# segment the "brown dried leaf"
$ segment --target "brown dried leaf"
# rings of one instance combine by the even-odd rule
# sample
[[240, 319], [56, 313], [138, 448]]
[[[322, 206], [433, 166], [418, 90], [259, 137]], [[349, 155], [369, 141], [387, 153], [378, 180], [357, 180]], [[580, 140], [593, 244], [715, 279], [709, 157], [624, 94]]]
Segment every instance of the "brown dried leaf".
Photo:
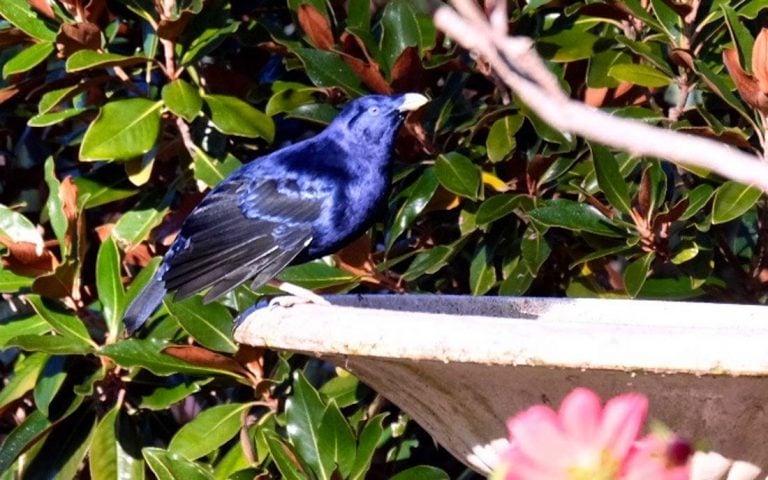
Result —
[[258, 347], [241, 344], [234, 356], [235, 361], [247, 369], [257, 381], [261, 381], [264, 377], [264, 356], [266, 349], [262, 347]]
[[84, 6], [85, 20], [90, 22], [104, 27], [109, 20], [109, 13], [106, 0], [91, 0]]
[[764, 95], [768, 95], [768, 28], [762, 28], [755, 41], [752, 53], [752, 68], [753, 74], [756, 79], [759, 86], [760, 93]]
[[405, 49], [396, 60], [393, 65], [391, 75], [391, 82], [392, 88], [396, 91], [420, 91], [424, 89], [424, 85], [427, 78], [427, 73], [423, 66], [421, 59], [418, 52], [418, 48], [414, 46], [410, 46]]
[[678, 202], [667, 212], [656, 215], [653, 221], [654, 228], [658, 228], [661, 224], [666, 223], [671, 223], [679, 219], [680, 217], [685, 211], [689, 204], [688, 198], [684, 198]]
[[198, 346], [190, 345], [172, 345], [164, 348], [162, 352], [169, 355], [195, 365], [228, 371], [245, 377], [250, 378], [250, 373], [239, 363], [230, 357]]
[[651, 193], [652, 189], [651, 180], [649, 173], [649, 169], [646, 169], [643, 173], [641, 179], [639, 191], [635, 199], [638, 212], [643, 218], [647, 218], [650, 211], [651, 201]]
[[5, 88], [0, 89], [0, 104], [2, 104], [8, 100], [12, 98], [19, 93], [20, 89], [18, 83]]
[[45, 249], [41, 255], [37, 255], [35, 244], [30, 242], [14, 242], [6, 237], [0, 236], [0, 244], [4, 245], [8, 251], [8, 254], [4, 260], [5, 267], [17, 274], [26, 276], [35, 277], [52, 272], [58, 265], [58, 261], [49, 249]]
[[97, 25], [87, 22], [72, 24], [63, 24], [56, 38], [56, 44], [58, 55], [62, 58], [66, 58], [78, 51], [87, 49], [90, 50], [98, 50], [101, 46], [101, 31]]
[[41, 276], [35, 279], [32, 286], [32, 291], [39, 294], [47, 297], [62, 298], [71, 297], [76, 300], [80, 299], [79, 286], [79, 266], [74, 262], [68, 262], [58, 266], [54, 272], [46, 275]]
[[184, 31], [187, 25], [196, 14], [185, 10], [177, 19], [171, 19], [161, 18], [157, 28], [158, 36], [165, 39], [172, 40], [176, 40], [180, 34]]
[[693, 71], [693, 56], [690, 50], [686, 49], [679, 48], [675, 48], [670, 51], [669, 55], [670, 59], [675, 65], [689, 69]]
[[335, 42], [330, 24], [327, 18], [316, 8], [309, 4], [301, 4], [297, 11], [297, 15], [299, 23], [302, 29], [307, 35], [312, 43], [319, 49], [328, 50], [332, 48]]
[[392, 89], [381, 74], [378, 63], [374, 62], [370, 63], [342, 52], [339, 52], [345, 63], [350, 67], [366, 86], [376, 93], [385, 94], [392, 94]]
[[723, 61], [729, 74], [733, 80], [742, 99], [748, 104], [754, 108], [759, 108], [760, 103], [760, 88], [756, 79], [747, 74], [743, 69], [740, 63], [738, 53], [735, 49], [723, 49]]
[[336, 254], [336, 258], [339, 263], [341, 268], [347, 267], [359, 271], [365, 272], [369, 274], [376, 270], [373, 264], [370, 257], [372, 250], [371, 238], [368, 234], [364, 234], [342, 249]]
[[55, 20], [55, 15], [52, 8], [48, 2], [48, 0], [28, 0], [28, 2], [34, 9], [48, 17]]

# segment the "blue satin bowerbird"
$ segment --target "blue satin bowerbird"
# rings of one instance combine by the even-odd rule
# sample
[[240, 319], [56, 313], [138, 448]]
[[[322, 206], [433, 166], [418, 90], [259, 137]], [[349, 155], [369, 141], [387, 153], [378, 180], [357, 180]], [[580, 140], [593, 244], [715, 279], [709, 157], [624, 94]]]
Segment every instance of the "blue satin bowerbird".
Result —
[[[176, 298], [181, 299], [209, 288], [203, 300], [211, 301], [251, 279], [254, 290], [267, 283], [289, 264], [305, 262], [334, 252], [370, 227], [377, 212], [387, 199], [391, 180], [391, 164], [395, 137], [407, 112], [419, 109], [428, 99], [420, 94], [408, 93], [394, 96], [371, 95], [359, 98], [349, 103], [327, 128], [317, 135], [254, 160], [235, 171], [209, 192], [185, 220], [178, 236], [169, 249], [155, 275], [128, 307], [124, 319], [129, 334], [139, 328], [159, 305], [167, 292], [176, 292]], [[290, 293], [296, 292], [294, 288], [283, 288]]]

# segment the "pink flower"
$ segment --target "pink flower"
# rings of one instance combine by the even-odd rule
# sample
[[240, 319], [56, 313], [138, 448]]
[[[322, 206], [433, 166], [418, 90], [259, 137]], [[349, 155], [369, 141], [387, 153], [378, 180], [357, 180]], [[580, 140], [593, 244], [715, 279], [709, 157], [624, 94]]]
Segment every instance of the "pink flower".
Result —
[[690, 461], [693, 450], [690, 444], [672, 434], [664, 436], [657, 434], [651, 434], [636, 442], [625, 463], [621, 477], [622, 480], [641, 480], [652, 479], [675, 480], [688, 480], [690, 476]]
[[[503, 455], [504, 473], [495, 477], [510, 480], [636, 480], [652, 478], [658, 480], [680, 480], [687, 477], [668, 475], [670, 462], [665, 449], [669, 445], [659, 436], [649, 436], [638, 443], [637, 439], [645, 421], [648, 409], [647, 397], [639, 394], [624, 394], [609, 400], [603, 408], [600, 398], [592, 391], [582, 388], [576, 388], [564, 399], [558, 412], [544, 405], [532, 407], [509, 420], [510, 447]], [[651, 476], [637, 476], [635, 472], [650, 472]], [[686, 462], [674, 463], [674, 471]]]

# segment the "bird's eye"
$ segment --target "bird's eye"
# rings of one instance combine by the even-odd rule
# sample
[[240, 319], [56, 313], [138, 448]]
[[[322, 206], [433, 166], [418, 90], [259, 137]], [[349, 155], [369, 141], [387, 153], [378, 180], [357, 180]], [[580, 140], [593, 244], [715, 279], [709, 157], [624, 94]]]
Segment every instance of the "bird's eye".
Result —
[[380, 110], [379, 107], [375, 106], [373, 106], [368, 109], [369, 114], [374, 115], [378, 115]]

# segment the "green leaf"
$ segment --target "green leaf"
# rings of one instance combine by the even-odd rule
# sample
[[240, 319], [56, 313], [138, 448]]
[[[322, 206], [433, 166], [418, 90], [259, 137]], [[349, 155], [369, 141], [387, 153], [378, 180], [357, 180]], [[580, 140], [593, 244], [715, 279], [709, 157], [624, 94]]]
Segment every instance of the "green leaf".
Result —
[[457, 152], [452, 152], [439, 156], [435, 163], [435, 172], [438, 180], [442, 186], [451, 192], [461, 196], [476, 200], [478, 196], [481, 183], [481, 176], [479, 168], [467, 157]]
[[49, 112], [51, 110], [61, 102], [70, 96], [78, 89], [79, 85], [78, 84], [70, 86], [56, 89], [45, 92], [41, 97], [38, 106], [38, 112], [41, 114]]
[[193, 381], [189, 379], [182, 379], [179, 383], [168, 385], [165, 383], [154, 386], [148, 386], [149, 391], [141, 396], [139, 404], [139, 408], [153, 410], [165, 410], [170, 406], [201, 390], [201, 385], [208, 383], [211, 379], [200, 381]]
[[514, 296], [519, 296], [525, 293], [529, 288], [535, 277], [530, 271], [526, 262], [518, 257], [505, 266], [505, 270], [510, 269], [506, 277], [502, 282], [499, 288], [499, 295]]
[[78, 340], [85, 348], [95, 347], [96, 345], [91, 338], [83, 322], [76, 316], [70, 313], [51, 301], [36, 295], [27, 295], [26, 299], [36, 312], [56, 330], [60, 334], [74, 340]]
[[243, 164], [234, 156], [228, 155], [225, 160], [221, 162], [212, 157], [200, 148], [194, 148], [193, 156], [193, 169], [196, 180], [200, 181], [209, 187], [213, 187], [218, 184]]
[[237, 346], [232, 338], [233, 319], [227, 308], [218, 303], [204, 304], [201, 296], [197, 295], [180, 301], [166, 301], [165, 305], [169, 312], [179, 323], [186, 332], [196, 339], [198, 343], [211, 350], [229, 353], [237, 352]]
[[737, 48], [738, 53], [740, 57], [740, 63], [742, 67], [748, 74], [752, 73], [752, 53], [754, 40], [748, 29], [741, 23], [735, 10], [726, 3], [719, 5], [725, 15], [726, 24]]
[[275, 92], [269, 99], [265, 109], [267, 115], [273, 116], [279, 113], [286, 113], [304, 105], [315, 102], [315, 94], [318, 89], [300, 84], [294, 84], [287, 82], [275, 82], [272, 87]]
[[326, 399], [335, 401], [340, 408], [344, 408], [357, 403], [362, 400], [361, 385], [359, 381], [354, 375], [346, 373], [340, 373], [339, 376], [334, 377], [324, 383], [320, 389], [321, 396]]
[[44, 414], [37, 410], [35, 410], [28, 414], [21, 424], [20, 424], [6, 436], [0, 448], [0, 472], [8, 472], [11, 466], [21, 454], [41, 438], [46, 431], [51, 427], [52, 423]]
[[543, 264], [549, 257], [552, 250], [545, 237], [545, 231], [539, 231], [533, 224], [529, 224], [524, 233], [522, 238], [520, 247], [524, 263], [527, 267], [531, 275], [535, 277]]
[[712, 223], [717, 224], [724, 223], [734, 219], [742, 215], [754, 205], [762, 195], [762, 191], [756, 187], [748, 186], [732, 181], [728, 181], [723, 184], [715, 191], [714, 196], [712, 210]]
[[642, 64], [637, 64], [623, 63], [613, 65], [609, 70], [608, 74], [615, 79], [644, 87], [661, 87], [670, 85], [674, 80], [664, 73], [648, 65]]
[[122, 279], [120, 253], [116, 243], [112, 238], [108, 238], [102, 244], [98, 251], [96, 267], [96, 285], [100, 300], [103, 306], [103, 315], [111, 338], [115, 338], [119, 332], [124, 311], [126, 307], [125, 298], [125, 293], [122, 283]]
[[147, 464], [155, 475], [157, 480], [212, 480], [213, 476], [211, 471], [197, 463], [186, 459], [178, 455], [159, 448], [151, 447], [146, 447], [141, 450]]
[[240, 379], [239, 375], [222, 368], [210, 367], [191, 364], [160, 352], [168, 344], [151, 339], [146, 340], [128, 339], [101, 348], [100, 353], [110, 358], [122, 367], [142, 367], [159, 376], [167, 376], [182, 373], [201, 376], [223, 375]]
[[450, 476], [442, 470], [435, 467], [424, 465], [412, 467], [391, 477], [390, 480], [449, 480]]
[[0, 234], [15, 242], [26, 242], [34, 244], [38, 255], [42, 254], [43, 248], [43, 242], [42, 235], [36, 229], [34, 224], [23, 215], [9, 208], [4, 205], [0, 204]]
[[420, 55], [433, 45], [436, 39], [436, 30], [431, 18], [420, 11], [414, 3], [406, 0], [394, 0], [387, 3], [381, 18], [382, 35], [381, 40], [381, 48], [383, 64], [389, 72], [397, 59], [407, 47], [414, 46], [418, 47]]
[[478, 296], [486, 294], [496, 283], [496, 273], [493, 263], [493, 256], [489, 245], [483, 245], [477, 251], [470, 265], [469, 278], [470, 291], [472, 295]]
[[66, 120], [80, 115], [89, 109], [82, 108], [73, 108], [59, 111], [38, 114], [30, 118], [27, 123], [31, 127], [48, 127], [62, 122]]
[[358, 276], [349, 272], [333, 267], [321, 262], [310, 262], [300, 265], [292, 266], [287, 268], [278, 275], [279, 279], [286, 282], [293, 283], [306, 288], [313, 289], [324, 288], [333, 286], [350, 284], [358, 280]]
[[535, 220], [546, 226], [564, 228], [570, 230], [588, 232], [610, 237], [620, 237], [625, 236], [623, 232], [595, 209], [587, 204], [565, 199], [555, 199], [543, 203], [543, 205], [530, 211], [529, 215]]
[[129, 305], [133, 300], [141, 291], [144, 287], [152, 278], [159, 265], [162, 260], [162, 257], [153, 257], [150, 261], [134, 278], [127, 289], [124, 301], [124, 305]]
[[56, 37], [56, 32], [47, 25], [47, 23], [40, 18], [31, 7], [27, 0], [2, 0], [0, 3], [0, 15], [13, 25], [31, 37], [42, 41], [53, 42]]
[[3, 66], [3, 77], [7, 79], [11, 75], [28, 71], [43, 62], [54, 51], [54, 45], [50, 42], [40, 42], [32, 45], [24, 49], [6, 62]]
[[427, 205], [436, 191], [439, 183], [434, 168], [427, 168], [419, 178], [408, 190], [408, 195], [405, 201], [398, 211], [390, 229], [386, 244], [386, 249], [389, 250], [397, 239], [407, 230], [416, 218], [423, 210]]
[[271, 431], [262, 430], [260, 433], [268, 447], [271, 457], [278, 469], [284, 480], [304, 480], [311, 478], [302, 470], [300, 466], [296, 464], [296, 455], [289, 446], [284, 443], [281, 438]]
[[[67, 373], [65, 369], [66, 361], [67, 356], [57, 355], [49, 358], [34, 388], [33, 395], [35, 404], [39, 411], [49, 417], [49, 407], [51, 402], [66, 379]], [[62, 337], [50, 337], [53, 338], [64, 338]]]
[[482, 203], [477, 210], [476, 219], [477, 224], [483, 226], [491, 223], [512, 213], [515, 208], [519, 205], [520, 199], [520, 194], [508, 194], [504, 193], [489, 198]]
[[0, 411], [14, 401], [19, 399], [28, 392], [33, 389], [40, 374], [41, 373], [48, 358], [48, 355], [41, 353], [34, 353], [22, 359], [17, 360], [14, 367], [13, 376], [5, 384], [0, 392]]
[[335, 401], [329, 401], [321, 420], [318, 435], [318, 440], [323, 447], [320, 451], [323, 464], [331, 471], [337, 468], [343, 478], [347, 478], [352, 470], [356, 452], [356, 443], [354, 435], [347, 420], [341, 412]]
[[202, 109], [203, 101], [197, 89], [183, 79], [177, 79], [167, 84], [162, 88], [162, 98], [165, 104], [171, 112], [189, 122], [192, 122], [198, 115]]
[[455, 254], [456, 249], [446, 245], [439, 245], [420, 253], [416, 256], [406, 272], [403, 274], [402, 278], [407, 281], [412, 281], [426, 274], [433, 274], [442, 269]]
[[86, 132], [80, 150], [81, 161], [110, 160], [125, 160], [140, 156], [148, 152], [154, 147], [160, 131], [162, 108], [163, 103], [141, 98], [128, 99], [112, 101], [103, 106], [99, 115]]
[[78, 355], [92, 353], [95, 348], [79, 339], [61, 335], [31, 335], [30, 334], [17, 336], [9, 340], [6, 344], [8, 346], [15, 346], [27, 351], [32, 351], [63, 355]]
[[358, 446], [354, 464], [349, 476], [349, 480], [363, 480], [370, 467], [376, 449], [384, 437], [384, 432], [383, 421], [387, 414], [380, 414], [368, 420], [358, 438]]
[[138, 444], [134, 433], [121, 416], [119, 407], [113, 407], [100, 421], [95, 431], [89, 457], [90, 478], [94, 480], [118, 480], [123, 479], [140, 480], [144, 478], [144, 461], [130, 453], [138, 451]]
[[495, 121], [490, 128], [486, 142], [486, 147], [490, 162], [497, 162], [501, 161], [516, 148], [516, 142], [515, 135], [522, 125], [524, 117], [520, 115], [509, 115], [501, 118]]
[[702, 184], [689, 191], [686, 197], [688, 199], [689, 203], [687, 207], [681, 216], [679, 220], [686, 220], [692, 217], [700, 211], [708, 202], [714, 193], [714, 188], [708, 184]]
[[624, 272], [623, 277], [626, 291], [632, 298], [636, 297], [642, 288], [647, 278], [650, 267], [655, 257], [655, 252], [649, 252], [631, 263], [627, 266]]
[[323, 462], [322, 456], [325, 446], [320, 444], [319, 428], [326, 407], [322, 401], [318, 393], [307, 381], [301, 372], [296, 372], [293, 385], [294, 391], [293, 395], [286, 400], [286, 428], [289, 440], [300, 456], [321, 480], [330, 480], [333, 469]]
[[23, 276], [6, 269], [0, 269], [0, 293], [16, 293], [31, 288], [34, 278]]
[[270, 142], [274, 139], [275, 128], [274, 123], [270, 117], [238, 98], [226, 95], [215, 95], [211, 94], [203, 97], [211, 113], [211, 120], [214, 126], [224, 134], [255, 138], [260, 137]]
[[96, 207], [133, 196], [140, 191], [134, 188], [126, 178], [122, 166], [107, 164], [84, 176], [75, 178], [74, 181], [78, 189], [78, 207], [88, 209]]
[[296, 48], [293, 52], [297, 55], [305, 67], [306, 74], [315, 85], [319, 87], [340, 87], [350, 94], [357, 96], [362, 95], [366, 92], [362, 87], [359, 78], [343, 60], [337, 55], [331, 52], [305, 48]]
[[232, 404], [218, 405], [204, 410], [191, 421], [183, 425], [174, 436], [169, 444], [168, 451], [190, 460], [194, 460], [204, 456], [221, 446], [237, 434], [243, 423], [243, 413], [252, 407], [251, 403], [233, 403]]
[[616, 157], [606, 148], [601, 145], [594, 143], [590, 143], [594, 167], [598, 184], [608, 200], [610, 204], [622, 212], [629, 215], [631, 212], [631, 204], [628, 186], [621, 173]]
[[151, 59], [140, 56], [126, 56], [105, 52], [99, 52], [92, 50], [84, 49], [76, 52], [69, 56], [66, 62], [65, 68], [68, 73], [73, 73], [94, 68], [106, 68], [116, 66], [126, 66], [144, 63]]
[[654, 15], [659, 21], [664, 30], [673, 42], [677, 42], [680, 36], [681, 24], [680, 16], [671, 8], [667, 4], [664, 0], [651, 0]]
[[554, 34], [541, 37], [537, 42], [537, 47], [544, 58], [556, 62], [564, 62], [564, 63], [588, 59], [593, 55], [595, 45], [598, 41], [599, 37], [592, 33], [584, 29], [589, 27], [581, 25], [570, 29], [566, 29]]
[[[217, 13], [198, 15], [194, 19], [206, 23], [201, 29], [200, 34], [191, 43], [181, 58], [181, 65], [187, 65], [195, 62], [207, 54], [215, 49], [230, 36], [238, 30], [240, 23], [231, 21], [228, 5], [224, 8], [219, 8]], [[193, 30], [190, 28], [186, 28], [187, 33]], [[226, 21], [228, 24], [221, 24]], [[215, 17], [220, 14], [220, 18]]]
[[694, 63], [696, 72], [701, 76], [711, 90], [723, 99], [726, 103], [732, 107], [744, 118], [752, 122], [752, 118], [746, 106], [738, 97], [733, 94], [731, 90], [718, 75], [713, 72], [702, 60], [695, 60]]
[[[0, 324], [0, 349], [4, 349], [8, 341], [16, 337], [27, 335], [39, 336], [49, 332], [51, 328], [50, 324], [36, 315], [31, 317], [12, 320], [6, 323]], [[4, 271], [0, 270], [0, 273]]]
[[119, 243], [121, 247], [127, 250], [147, 239], [150, 233], [155, 227], [161, 223], [169, 208], [169, 196], [162, 198], [155, 196], [149, 196], [142, 201], [138, 206], [124, 214], [117, 222], [111, 233], [112, 237]]

